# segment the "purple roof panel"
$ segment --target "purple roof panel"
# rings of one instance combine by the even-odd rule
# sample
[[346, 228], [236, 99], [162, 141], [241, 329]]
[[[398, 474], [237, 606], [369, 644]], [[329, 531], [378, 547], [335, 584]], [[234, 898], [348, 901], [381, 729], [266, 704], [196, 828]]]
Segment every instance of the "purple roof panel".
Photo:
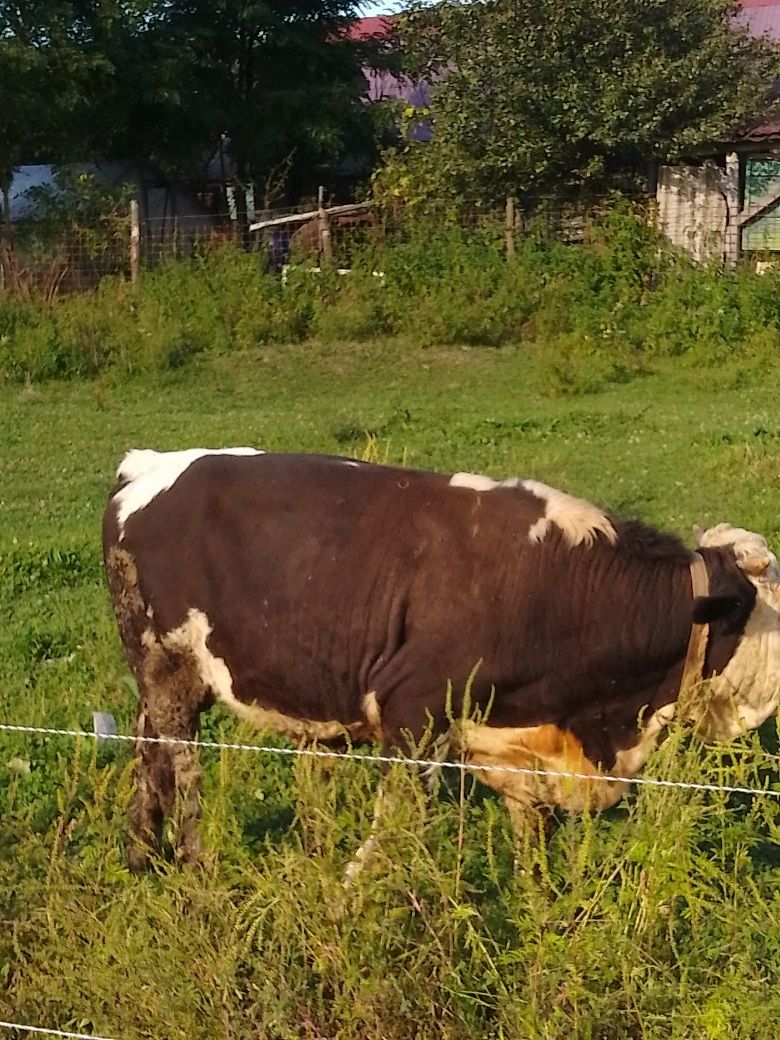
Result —
[[780, 3], [771, 3], [760, 6], [743, 4], [743, 10], [736, 17], [736, 22], [748, 29], [753, 36], [760, 36], [764, 35], [773, 40], [780, 40]]

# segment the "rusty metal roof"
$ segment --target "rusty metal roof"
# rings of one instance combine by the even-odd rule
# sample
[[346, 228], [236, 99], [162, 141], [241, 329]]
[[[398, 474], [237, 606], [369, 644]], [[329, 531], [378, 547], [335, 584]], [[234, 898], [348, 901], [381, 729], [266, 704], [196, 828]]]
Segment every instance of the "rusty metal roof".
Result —
[[361, 40], [373, 37], [385, 37], [392, 31], [392, 16], [382, 15], [362, 18], [355, 21], [350, 25], [347, 31], [348, 38], [357, 40]]
[[738, 138], [741, 141], [747, 141], [757, 143], [780, 138], [780, 117], [772, 120], [765, 122], [755, 127], [749, 128], [739, 133]]
[[764, 36], [773, 40], [780, 40], [780, 3], [758, 3], [754, 0], [743, 0], [743, 10], [736, 15], [735, 20], [738, 24], [746, 27], [753, 36]]

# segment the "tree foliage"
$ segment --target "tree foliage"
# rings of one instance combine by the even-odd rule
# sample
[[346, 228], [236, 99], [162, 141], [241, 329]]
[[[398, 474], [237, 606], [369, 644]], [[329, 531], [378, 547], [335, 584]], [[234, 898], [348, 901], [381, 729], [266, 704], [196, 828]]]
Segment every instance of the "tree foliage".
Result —
[[349, 40], [344, 29], [360, 13], [358, 0], [18, 0], [0, 5], [0, 183], [9, 184], [13, 169], [22, 163], [119, 158], [150, 162], [166, 175], [198, 179], [222, 142], [227, 142], [227, 165], [239, 182], [261, 181], [284, 169], [300, 182], [318, 166], [340, 160], [347, 152], [370, 161], [374, 156], [374, 125], [360, 97], [366, 88], [360, 65], [371, 45]]
[[263, 181], [281, 167], [289, 167], [292, 176], [300, 178], [318, 164], [339, 159], [347, 148], [370, 148], [370, 126], [361, 97], [366, 85], [360, 69], [361, 46], [346, 38], [345, 28], [359, 14], [356, 0], [160, 0], [151, 7], [145, 43], [156, 58], [134, 102], [130, 102], [125, 151], [137, 150], [138, 144], [163, 167], [190, 172], [207, 153], [213, 155], [224, 133], [239, 182]]
[[780, 68], [780, 49], [764, 39], [752, 38], [733, 21], [739, 6], [728, 0], [519, 0], [487, 0], [483, 2], [415, 4], [401, 29], [416, 73], [435, 82], [431, 113], [435, 133], [431, 145], [406, 150], [418, 183], [433, 191], [544, 193], [561, 184], [604, 186], [642, 174], [651, 158], [677, 156], [705, 142], [722, 138], [767, 107], [767, 92]]
[[15, 167], [23, 163], [47, 162], [51, 156], [60, 159], [81, 159], [89, 137], [90, 85], [104, 58], [86, 44], [85, 23], [86, 3], [63, 0], [17, 0], [0, 4], [0, 162], [0, 188], [7, 193]]

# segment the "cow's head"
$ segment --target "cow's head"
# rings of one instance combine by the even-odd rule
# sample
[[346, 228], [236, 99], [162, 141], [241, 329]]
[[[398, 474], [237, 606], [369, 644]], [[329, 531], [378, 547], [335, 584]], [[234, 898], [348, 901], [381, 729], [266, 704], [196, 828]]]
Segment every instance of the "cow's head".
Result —
[[697, 731], [706, 739], [729, 740], [744, 730], [757, 728], [771, 715], [776, 712], [780, 703], [780, 569], [777, 558], [762, 535], [725, 523], [721, 523], [705, 531], [693, 526], [699, 548], [728, 548], [733, 552], [736, 565], [756, 589], [756, 599], [735, 651], [721, 672], [710, 681], [711, 695], [704, 717], [696, 719]]
[[765, 538], [761, 535], [742, 528], [736, 528], [727, 523], [721, 523], [704, 531], [697, 525], [692, 526], [699, 547], [732, 547], [739, 568], [756, 584], [758, 589], [780, 583], [780, 568], [776, 556], [769, 548]]

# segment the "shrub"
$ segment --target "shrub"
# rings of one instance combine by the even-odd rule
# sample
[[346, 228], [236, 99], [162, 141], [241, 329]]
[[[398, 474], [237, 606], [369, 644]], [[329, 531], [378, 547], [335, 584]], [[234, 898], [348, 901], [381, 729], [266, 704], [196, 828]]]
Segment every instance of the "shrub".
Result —
[[0, 297], [0, 373], [13, 380], [88, 377], [110, 370], [121, 372], [175, 368], [201, 352], [245, 351], [264, 344], [299, 342], [312, 338], [367, 341], [398, 335], [421, 346], [457, 344], [494, 347], [522, 343], [534, 349], [540, 385], [548, 393], [590, 392], [640, 373], [654, 357], [685, 356], [694, 364], [720, 364], [733, 357], [759, 365], [774, 356], [780, 341], [780, 274], [725, 273], [696, 265], [673, 250], [640, 216], [618, 200], [601, 219], [585, 225], [581, 245], [566, 245], [534, 227], [518, 238], [515, 259], [507, 263], [498, 227], [488, 222], [467, 232], [429, 214], [404, 228], [389, 245], [354, 245], [351, 273], [340, 277], [332, 267], [317, 273], [292, 266], [285, 281], [265, 269], [264, 258], [231, 245], [205, 251], [191, 261], [173, 262], [143, 275], [135, 286], [119, 278], [105, 279], [94, 292], [45, 301]]

